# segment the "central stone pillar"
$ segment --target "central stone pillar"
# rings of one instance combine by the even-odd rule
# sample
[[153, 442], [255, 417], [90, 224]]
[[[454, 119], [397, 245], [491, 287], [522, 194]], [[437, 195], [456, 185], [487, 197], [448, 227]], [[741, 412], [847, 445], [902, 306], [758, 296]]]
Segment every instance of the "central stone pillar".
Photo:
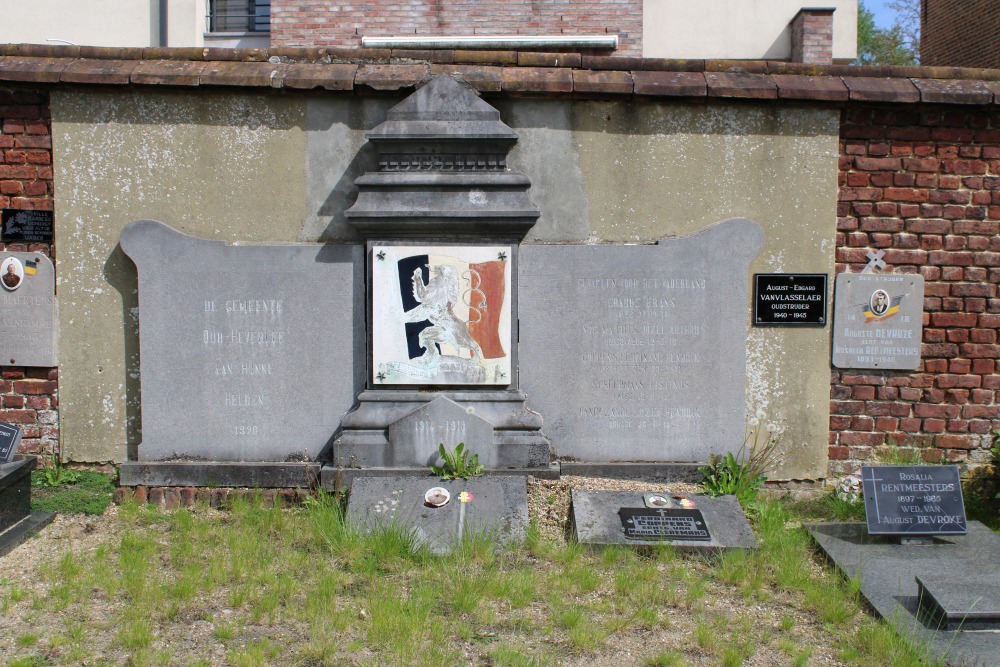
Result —
[[349, 484], [354, 475], [422, 473], [437, 461], [439, 443], [452, 449], [462, 441], [490, 471], [555, 476], [549, 439], [542, 432], [542, 417], [528, 407], [519, 388], [517, 342], [517, 271], [520, 242], [540, 215], [528, 197], [530, 179], [507, 169], [506, 158], [518, 135], [500, 120], [499, 112], [478, 97], [474, 89], [446, 75], [439, 75], [389, 111], [386, 120], [367, 135], [378, 152], [378, 169], [355, 180], [360, 195], [345, 217], [365, 237], [368, 296], [368, 376], [355, 408], [345, 416], [333, 447], [333, 462], [323, 468], [322, 484], [328, 488]]

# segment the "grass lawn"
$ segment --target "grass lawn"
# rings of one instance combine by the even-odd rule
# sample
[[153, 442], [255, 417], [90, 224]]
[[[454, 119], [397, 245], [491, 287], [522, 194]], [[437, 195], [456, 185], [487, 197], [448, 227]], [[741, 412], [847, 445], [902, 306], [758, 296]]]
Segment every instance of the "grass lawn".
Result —
[[239, 499], [223, 512], [203, 507], [166, 512], [132, 503], [110, 508], [83, 540], [67, 539], [31, 571], [17, 573], [14, 551], [0, 562], [0, 637], [0, 663], [14, 667], [32, 665], [560, 665], [935, 665], [883, 623], [862, 612], [855, 588], [819, 561], [800, 522], [801, 510], [773, 500], [761, 500], [748, 512], [762, 545], [757, 551], [733, 552], [709, 559], [679, 555], [669, 548], [632, 550], [614, 547], [592, 550], [575, 543], [544, 538], [532, 527], [526, 543], [496, 552], [491, 542], [475, 537], [449, 556], [434, 556], [415, 546], [406, 534], [394, 529], [366, 536], [347, 523], [340, 503], [325, 495], [301, 508], [281, 509]]

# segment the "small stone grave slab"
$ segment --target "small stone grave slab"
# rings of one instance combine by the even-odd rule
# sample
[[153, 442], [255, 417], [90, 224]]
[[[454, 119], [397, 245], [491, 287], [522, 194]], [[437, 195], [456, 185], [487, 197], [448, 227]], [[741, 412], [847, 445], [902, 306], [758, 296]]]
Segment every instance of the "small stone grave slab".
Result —
[[868, 531], [872, 534], [901, 535], [925, 535], [966, 534], [967, 526], [958, 465], [940, 466], [862, 466], [862, 479]]
[[10, 463], [0, 463], [0, 557], [28, 538], [33, 533], [49, 523], [54, 517], [54, 513], [42, 512], [31, 512], [30, 506], [31, 490], [31, 472], [36, 468], [36, 457], [19, 457]]
[[[354, 478], [351, 490], [348, 511], [349, 520], [370, 530], [393, 525], [412, 531], [418, 542], [426, 545], [433, 553], [445, 553], [452, 549], [463, 537], [486, 533], [494, 535], [499, 545], [523, 541], [528, 523], [527, 482], [524, 476], [483, 476], [462, 480], [442, 481], [436, 477], [386, 476], [362, 477]], [[428, 493], [436, 489], [444, 489], [449, 500], [440, 507], [428, 503], [442, 498], [436, 491], [430, 499]]]
[[[325, 451], [364, 378], [364, 349], [363, 248], [359, 246], [291, 245], [234, 245], [187, 236], [159, 222], [147, 220], [130, 223], [121, 234], [121, 247], [136, 264], [138, 270], [142, 438], [137, 451], [139, 462], [286, 462], [290, 465], [318, 460]], [[133, 462], [122, 467], [122, 484], [157, 483], [152, 478], [132, 475]], [[214, 483], [229, 486], [230, 480], [215, 478]]]
[[403, 467], [408, 466], [425, 467], [440, 464], [439, 445], [443, 444], [450, 451], [454, 451], [459, 443], [464, 443], [470, 454], [478, 454], [480, 463], [485, 467], [495, 467], [494, 426], [445, 396], [440, 396], [425, 405], [418, 408], [390, 425], [387, 430], [388, 448], [385, 465], [389, 467]]
[[10, 463], [13, 459], [21, 440], [22, 434], [19, 428], [14, 425], [0, 422], [0, 464], [5, 463]]
[[991, 580], [1000, 570], [1000, 537], [978, 521], [968, 521], [968, 534], [937, 537], [928, 545], [903, 545], [895, 536], [869, 535], [865, 523], [809, 523], [805, 527], [824, 553], [846, 577], [860, 579], [861, 593], [876, 612], [920, 645], [926, 645], [933, 657], [947, 656], [948, 664], [974, 666], [1000, 664], [1000, 642], [995, 631], [953, 631], [938, 628], [938, 623], [920, 610], [917, 578], [929, 575], [941, 575], [960, 586], [974, 586], [979, 580]]
[[919, 274], [841, 274], [836, 277], [834, 303], [833, 365], [839, 368], [889, 369], [913, 370], [919, 367], [921, 357], [924, 280]]
[[[614, 491], [597, 491], [572, 489], [572, 517], [577, 541], [588, 544], [615, 544], [633, 546], [668, 544], [685, 550], [757, 548], [757, 541], [742, 509], [734, 496], [711, 497], [699, 495], [677, 494], [644, 494], [640, 492]], [[665, 504], [656, 499], [664, 499]]]
[[52, 367], [57, 365], [54, 325], [55, 320], [54, 269], [50, 258], [38, 253], [4, 252], [0, 254], [0, 348], [0, 364], [39, 367]]
[[744, 435], [749, 283], [749, 264], [763, 246], [764, 236], [759, 224], [747, 219], [731, 219], [684, 238], [664, 238], [654, 245], [522, 245], [518, 254], [519, 381], [534, 409], [545, 417], [545, 432], [552, 440], [557, 457], [583, 461], [702, 462], [710, 455], [738, 449]]
[[974, 580], [957, 579], [949, 573], [933, 573], [921, 574], [916, 577], [920, 606], [930, 617], [930, 622], [935, 626], [947, 630], [965, 630], [988, 629], [1000, 630], [1000, 571], [989, 575], [978, 577]]
[[754, 326], [768, 326], [785, 327], [810, 326], [825, 327], [827, 320], [827, 274], [759, 274], [754, 274]]

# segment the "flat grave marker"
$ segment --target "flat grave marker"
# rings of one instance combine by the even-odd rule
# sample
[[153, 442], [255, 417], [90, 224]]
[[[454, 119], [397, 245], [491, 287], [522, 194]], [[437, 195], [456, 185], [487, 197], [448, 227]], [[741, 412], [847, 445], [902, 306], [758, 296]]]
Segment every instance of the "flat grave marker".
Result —
[[709, 497], [700, 495], [661, 493], [657, 494], [623, 491], [599, 491], [572, 489], [572, 515], [577, 541], [589, 544], [615, 544], [633, 546], [668, 544], [688, 550], [742, 548], [756, 548], [757, 541], [742, 509], [734, 496]]

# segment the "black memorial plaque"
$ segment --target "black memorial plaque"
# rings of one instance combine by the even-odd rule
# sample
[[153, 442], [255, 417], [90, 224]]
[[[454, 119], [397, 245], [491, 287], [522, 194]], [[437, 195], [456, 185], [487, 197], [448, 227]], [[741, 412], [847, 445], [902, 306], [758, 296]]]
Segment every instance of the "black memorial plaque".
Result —
[[700, 510], [694, 509], [673, 509], [629, 508], [621, 507], [618, 512], [625, 535], [628, 539], [653, 541], [662, 540], [710, 541], [711, 537]]
[[938, 466], [862, 466], [862, 477], [868, 534], [906, 535], [967, 534], [967, 526], [958, 467], [953, 465]]
[[827, 274], [754, 274], [754, 326], [807, 326], [824, 327], [826, 323], [827, 303]]
[[0, 422], [0, 464], [5, 463], [9, 463], [13, 458], [16, 452], [21, 439], [21, 430], [14, 425]]
[[35, 210], [2, 209], [2, 242], [28, 242], [51, 243], [54, 236], [54, 216], [53, 211]]

